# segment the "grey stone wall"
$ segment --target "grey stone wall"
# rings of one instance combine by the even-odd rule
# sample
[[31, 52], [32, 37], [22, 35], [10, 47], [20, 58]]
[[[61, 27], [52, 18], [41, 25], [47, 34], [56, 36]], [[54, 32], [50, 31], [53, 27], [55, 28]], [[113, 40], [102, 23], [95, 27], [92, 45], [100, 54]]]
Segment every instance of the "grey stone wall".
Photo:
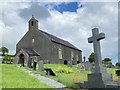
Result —
[[[49, 47], [50, 40], [46, 38], [43, 34], [39, 33], [41, 31], [35, 30], [34, 31], [32, 30], [30, 31], [28, 31], [25, 35], [18, 43], [16, 47], [16, 51], [17, 53], [20, 49], [21, 48], [32, 48], [40, 54], [40, 59], [45, 60], [46, 60], [46, 61], [50, 59], [50, 53], [49, 55], [50, 51], [49, 52], [50, 45]], [[35, 40], [34, 44], [33, 46], [32, 41], [33, 37]]]
[[[77, 60], [76, 55], [78, 55], [78, 59], [81, 63], [82, 61], [82, 52], [79, 51], [65, 46], [52, 42], [51, 45], [51, 63], [59, 63], [63, 64], [64, 62], [64, 60], [71, 60], [71, 52], [75, 53], [74, 54], [74, 59], [73, 62], [72, 60], [73, 64], [77, 64]], [[58, 49], [61, 48], [62, 50], [62, 57], [64, 58], [60, 59], [59, 58], [58, 53]]]

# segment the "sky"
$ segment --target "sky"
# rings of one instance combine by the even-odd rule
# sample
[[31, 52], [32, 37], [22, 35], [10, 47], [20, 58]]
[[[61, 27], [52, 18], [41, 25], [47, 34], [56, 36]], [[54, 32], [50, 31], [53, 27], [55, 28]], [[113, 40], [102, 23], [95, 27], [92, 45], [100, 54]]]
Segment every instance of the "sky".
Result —
[[113, 63], [116, 63], [118, 60], [118, 3], [116, 2], [76, 2], [47, 2], [27, 2], [21, 1], [23, 2], [8, 2], [0, 3], [0, 38], [1, 46], [4, 46], [8, 48], [10, 54], [15, 54], [16, 50], [16, 45], [18, 42], [25, 34], [28, 30], [28, 22], [32, 15], [33, 14], [35, 18], [39, 21], [39, 29], [40, 29], [68, 41], [77, 47], [81, 50], [82, 50], [82, 54], [83, 58], [85, 56], [87, 61], [87, 59], [93, 50], [93, 44], [89, 43], [88, 42], [88, 38], [92, 36], [92, 29], [95, 28], [99, 28], [99, 32], [101, 33], [101, 32], [105, 33], [105, 39], [100, 41], [101, 45], [101, 47], [102, 59], [107, 58], [111, 58]]

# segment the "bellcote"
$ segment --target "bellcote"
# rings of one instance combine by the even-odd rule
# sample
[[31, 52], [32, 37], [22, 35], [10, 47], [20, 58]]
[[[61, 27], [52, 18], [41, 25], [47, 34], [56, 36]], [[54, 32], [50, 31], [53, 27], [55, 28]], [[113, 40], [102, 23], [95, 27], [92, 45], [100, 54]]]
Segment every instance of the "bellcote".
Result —
[[38, 20], [35, 19], [33, 15], [32, 16], [32, 17], [29, 21], [29, 30], [38, 30]]

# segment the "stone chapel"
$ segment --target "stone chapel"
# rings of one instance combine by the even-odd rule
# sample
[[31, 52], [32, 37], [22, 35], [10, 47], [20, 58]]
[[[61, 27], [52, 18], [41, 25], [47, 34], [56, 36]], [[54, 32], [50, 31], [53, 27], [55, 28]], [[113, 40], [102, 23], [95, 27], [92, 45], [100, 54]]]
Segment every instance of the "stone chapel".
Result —
[[82, 51], [67, 41], [66, 41], [55, 36], [42, 30], [38, 29], [38, 20], [34, 18], [34, 16], [32, 16], [32, 18], [29, 20], [28, 25], [29, 25], [28, 27], [28, 31], [26, 33], [18, 43], [17, 42], [16, 49], [15, 59], [14, 63], [18, 63], [22, 62], [26, 64], [31, 60], [37, 60], [35, 61], [43, 60], [44, 63], [59, 64], [65, 64], [66, 62], [66, 65], [69, 60], [70, 62], [71, 60], [72, 64], [76, 64], [80, 62], [82, 62]]

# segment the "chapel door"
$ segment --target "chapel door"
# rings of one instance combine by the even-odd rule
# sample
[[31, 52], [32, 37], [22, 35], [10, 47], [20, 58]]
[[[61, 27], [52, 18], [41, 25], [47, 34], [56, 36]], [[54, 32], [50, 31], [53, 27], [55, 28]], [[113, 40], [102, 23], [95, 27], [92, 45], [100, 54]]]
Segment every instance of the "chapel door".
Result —
[[24, 54], [21, 53], [19, 56], [19, 60], [21, 64], [21, 66], [24, 66], [25, 57]]

